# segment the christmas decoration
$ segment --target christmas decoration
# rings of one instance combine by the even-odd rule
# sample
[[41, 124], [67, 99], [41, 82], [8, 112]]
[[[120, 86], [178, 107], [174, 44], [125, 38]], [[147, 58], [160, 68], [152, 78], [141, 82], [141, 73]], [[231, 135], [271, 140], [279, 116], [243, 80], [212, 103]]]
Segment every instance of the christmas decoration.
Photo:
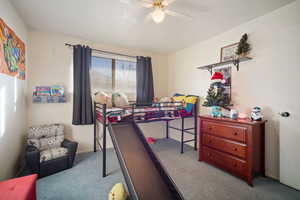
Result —
[[211, 78], [212, 81], [215, 82], [222, 82], [220, 81], [224, 80], [224, 75], [220, 72], [215, 72]]
[[229, 93], [225, 93], [225, 87], [224, 83], [223, 74], [219, 72], [215, 72], [211, 78], [212, 82], [208, 90], [206, 98], [203, 104], [203, 106], [211, 107], [212, 106], [219, 106], [227, 109], [227, 108], [230, 104], [230, 98], [228, 94]]
[[220, 106], [212, 106], [211, 109], [211, 115], [214, 117], [222, 117], [222, 110]]
[[246, 34], [244, 34], [240, 40], [240, 41], [237, 48], [236, 53], [237, 55], [241, 57], [246, 56], [249, 52], [251, 50], [250, 45], [247, 41], [248, 39], [248, 35]]

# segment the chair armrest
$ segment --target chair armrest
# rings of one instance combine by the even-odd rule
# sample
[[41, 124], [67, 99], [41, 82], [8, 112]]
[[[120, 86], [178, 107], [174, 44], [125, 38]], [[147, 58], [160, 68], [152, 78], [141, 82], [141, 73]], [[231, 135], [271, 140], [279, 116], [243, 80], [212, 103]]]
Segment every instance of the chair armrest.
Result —
[[40, 152], [36, 147], [29, 145], [26, 148], [25, 158], [26, 162], [27, 166], [28, 165], [32, 172], [37, 173], [39, 173], [40, 167]]
[[68, 149], [70, 153], [71, 152], [75, 152], [76, 154], [78, 143], [76, 142], [65, 139], [64, 140], [62, 143], [62, 147], [64, 147]]
[[69, 157], [68, 165], [70, 168], [74, 165], [73, 164], [75, 157], [78, 145], [78, 143], [76, 142], [70, 141], [66, 139], [65, 139], [62, 144], [62, 147], [64, 147], [68, 149], [68, 153]]
[[27, 145], [26, 148], [26, 152], [39, 152], [38, 148], [32, 145]]

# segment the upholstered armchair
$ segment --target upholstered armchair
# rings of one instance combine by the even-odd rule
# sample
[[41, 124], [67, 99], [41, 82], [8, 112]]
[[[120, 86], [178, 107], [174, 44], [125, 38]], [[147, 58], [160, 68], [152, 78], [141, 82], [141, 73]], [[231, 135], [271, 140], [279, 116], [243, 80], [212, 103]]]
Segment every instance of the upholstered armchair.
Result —
[[64, 138], [64, 126], [61, 124], [53, 124], [49, 125], [35, 126], [30, 128], [28, 133], [26, 153], [25, 155], [26, 163], [29, 168], [33, 173], [37, 173], [41, 177], [47, 176], [55, 173], [72, 167], [75, 157], [77, 149], [78, 143], [76, 142], [72, 142]]

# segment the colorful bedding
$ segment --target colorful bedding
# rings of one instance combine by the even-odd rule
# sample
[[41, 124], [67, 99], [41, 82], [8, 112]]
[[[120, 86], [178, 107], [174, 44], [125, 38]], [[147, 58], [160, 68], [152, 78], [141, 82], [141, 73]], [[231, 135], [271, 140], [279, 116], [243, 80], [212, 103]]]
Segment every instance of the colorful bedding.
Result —
[[[107, 120], [112, 123], [115, 122], [125, 121], [131, 118], [132, 118], [132, 112], [134, 112], [134, 117], [136, 121], [145, 121], [166, 120], [170, 120], [183, 117], [189, 117], [193, 116], [192, 108], [189, 113], [183, 106], [181, 102], [165, 102], [163, 103], [155, 103], [151, 106], [135, 107], [133, 111], [131, 107], [123, 108], [108, 108], [107, 111]], [[103, 119], [102, 112], [100, 111], [98, 112], [97, 113], [97, 119], [102, 121]]]

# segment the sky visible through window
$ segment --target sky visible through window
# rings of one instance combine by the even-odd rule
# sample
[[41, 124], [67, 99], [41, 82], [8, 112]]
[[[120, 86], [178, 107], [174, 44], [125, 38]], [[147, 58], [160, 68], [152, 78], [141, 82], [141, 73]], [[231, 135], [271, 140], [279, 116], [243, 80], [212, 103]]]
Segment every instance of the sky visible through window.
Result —
[[[115, 91], [122, 92], [126, 94], [130, 100], [135, 100], [136, 94], [136, 62], [115, 59], [115, 70], [113, 70], [113, 59], [93, 56], [92, 58], [91, 79], [91, 83], [93, 92], [102, 91], [107, 92], [111, 92]], [[113, 80], [114, 77], [114, 82]]]
[[92, 58], [91, 78], [91, 84], [94, 92], [95, 91], [111, 91], [113, 90], [112, 85], [112, 59], [96, 57], [94, 55]]

